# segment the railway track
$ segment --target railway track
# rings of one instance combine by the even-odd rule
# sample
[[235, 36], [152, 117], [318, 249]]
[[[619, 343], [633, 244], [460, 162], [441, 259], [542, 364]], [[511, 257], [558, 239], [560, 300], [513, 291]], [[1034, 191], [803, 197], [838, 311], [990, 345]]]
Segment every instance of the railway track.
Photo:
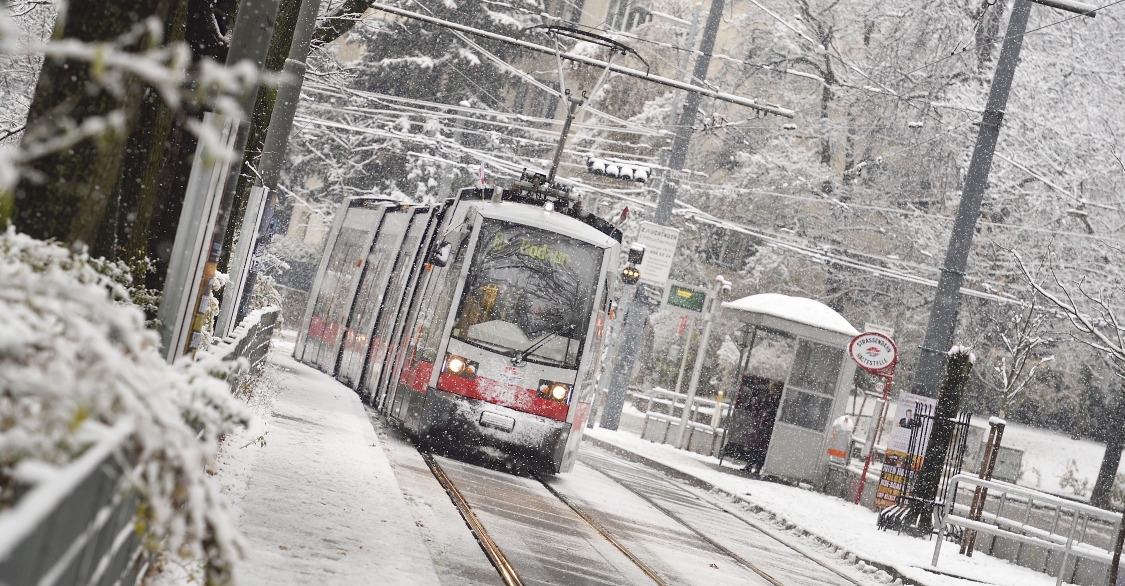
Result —
[[644, 466], [617, 460], [608, 453], [586, 447], [573, 474], [582, 477], [577, 485], [567, 476], [546, 478], [533, 474], [512, 474], [437, 456], [419, 449], [431, 471], [448, 495], [505, 585], [556, 584], [577, 585], [664, 584], [759, 584], [775, 586], [833, 585], [860, 586], [859, 582], [768, 530], [755, 520], [700, 491], [672, 482]]

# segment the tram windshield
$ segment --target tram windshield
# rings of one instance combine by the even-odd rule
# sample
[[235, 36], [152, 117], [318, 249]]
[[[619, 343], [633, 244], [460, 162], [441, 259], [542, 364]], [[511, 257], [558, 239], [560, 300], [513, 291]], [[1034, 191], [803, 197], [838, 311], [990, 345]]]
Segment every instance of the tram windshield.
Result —
[[452, 337], [508, 356], [548, 365], [575, 368], [588, 327], [598, 283], [603, 251], [592, 244], [541, 229], [485, 218], [464, 290]]

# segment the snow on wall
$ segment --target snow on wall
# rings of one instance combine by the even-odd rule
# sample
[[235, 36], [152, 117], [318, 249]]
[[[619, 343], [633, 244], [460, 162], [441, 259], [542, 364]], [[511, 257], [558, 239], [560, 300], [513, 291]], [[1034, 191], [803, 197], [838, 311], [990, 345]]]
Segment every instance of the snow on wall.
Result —
[[851, 336], [857, 336], [860, 332], [841, 315], [822, 303], [811, 299], [771, 293], [753, 295], [723, 303], [722, 308], [767, 315]]

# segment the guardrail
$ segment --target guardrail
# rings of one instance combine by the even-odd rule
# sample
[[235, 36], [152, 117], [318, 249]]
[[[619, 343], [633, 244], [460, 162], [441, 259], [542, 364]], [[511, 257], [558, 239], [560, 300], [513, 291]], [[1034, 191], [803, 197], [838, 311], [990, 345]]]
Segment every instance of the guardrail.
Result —
[[[657, 387], [645, 393], [633, 393], [633, 396], [645, 401], [644, 422], [641, 433], [641, 438], [660, 443], [667, 443], [682, 420], [687, 395]], [[729, 413], [730, 405], [725, 403], [721, 404], [714, 400], [696, 396], [688, 409], [689, 414], [687, 434], [684, 445], [690, 450], [706, 455], [714, 455], [723, 430], [714, 425], [721, 419], [716, 416], [716, 410], [720, 410], [720, 417]]]
[[205, 353], [225, 361], [235, 360], [241, 357], [246, 358], [250, 367], [246, 373], [231, 381], [232, 389], [237, 389], [238, 384], [246, 377], [259, 370], [268, 352], [274, 329], [282, 310], [276, 306], [269, 306], [249, 313], [232, 332], [230, 336], [211, 346]]
[[135, 462], [128, 443], [134, 429], [129, 424], [118, 424], [107, 436], [66, 467], [45, 477], [37, 478], [12, 508], [0, 513], [0, 584], [7, 586], [29, 586], [133, 584], [148, 566], [139, 537], [134, 530], [136, 499], [125, 471]]
[[[984, 480], [970, 474], [958, 474], [951, 479], [950, 494], [955, 496], [963, 484], [988, 490], [990, 500], [999, 502], [996, 511], [983, 513], [979, 521], [968, 518], [969, 505], [956, 503], [943, 513], [931, 565], [937, 566], [941, 547], [949, 526], [956, 526], [990, 536], [989, 540], [978, 540], [976, 549], [992, 552], [1000, 545], [1016, 544], [1015, 551], [1003, 553], [1016, 563], [1057, 577], [1056, 584], [1062, 584], [1064, 577], [1071, 583], [1093, 586], [1103, 584], [1112, 558], [1111, 552], [1084, 542], [1092, 519], [1112, 528], [1115, 536], [1121, 519], [1118, 514], [1005, 482]], [[1035, 526], [1031, 519], [1034, 510], [1040, 515], [1049, 510], [1054, 510], [1050, 530]], [[1016, 503], [1021, 504], [1022, 519], [1005, 516], [1005, 509]], [[1030, 550], [1020, 551], [1025, 546]]]

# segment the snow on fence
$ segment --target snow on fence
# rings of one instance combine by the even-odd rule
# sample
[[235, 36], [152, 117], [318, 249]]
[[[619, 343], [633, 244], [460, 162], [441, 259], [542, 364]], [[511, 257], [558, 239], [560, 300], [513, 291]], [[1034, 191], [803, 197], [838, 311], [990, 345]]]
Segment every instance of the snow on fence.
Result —
[[133, 458], [127, 447], [134, 428], [127, 424], [118, 424], [80, 457], [64, 468], [48, 472], [31, 469], [17, 470], [26, 491], [13, 507], [0, 514], [0, 584], [12, 586], [88, 584], [92, 585], [133, 584], [146, 568], [139, 536], [135, 530], [136, 498], [125, 470], [132, 466]]
[[[643, 439], [659, 443], [667, 443], [676, 436], [676, 429], [681, 423], [687, 395], [664, 389], [656, 386], [645, 393], [631, 393], [636, 397], [646, 402], [644, 413], [644, 422], [641, 433]], [[719, 421], [714, 415], [719, 405], [715, 400], [702, 397], [694, 397], [689, 411], [688, 428], [685, 444], [690, 451], [706, 455], [717, 455], [723, 430], [713, 425]], [[725, 403], [721, 407], [721, 414], [725, 416], [731, 407]]]
[[[137, 499], [127, 472], [136, 462], [129, 448], [133, 427], [123, 423], [114, 427], [80, 457], [61, 470], [33, 467], [17, 468], [17, 479], [21, 481], [15, 505], [0, 513], [0, 586], [49, 586], [133, 584], [147, 569], [147, 560], [135, 526]], [[233, 389], [245, 375], [261, 368], [281, 309], [271, 306], [251, 313], [240, 323], [231, 336], [212, 346], [205, 355], [224, 361], [245, 359], [250, 367], [238, 378], [230, 381]]]
[[231, 335], [212, 345], [205, 353], [222, 361], [228, 361], [246, 358], [249, 369], [231, 381], [232, 388], [237, 388], [239, 382], [246, 376], [258, 370], [267, 355], [274, 328], [282, 310], [276, 306], [269, 306], [249, 313], [233, 331]]
[[[958, 474], [951, 479], [950, 494], [956, 495], [962, 485], [988, 490], [988, 502], [999, 504], [994, 512], [985, 511], [980, 521], [968, 518], [969, 507], [961, 502], [943, 513], [935, 546], [932, 564], [937, 566], [940, 551], [949, 526], [980, 532], [975, 549], [1057, 577], [1056, 584], [1069, 583], [1087, 586], [1100, 586], [1104, 584], [1112, 557], [1112, 552], [1085, 542], [1092, 525], [1099, 525], [1102, 534], [1111, 529], [1114, 536], [1122, 518], [1116, 513], [1005, 482], [984, 480], [969, 474]], [[1041, 519], [1040, 526], [1051, 518], [1049, 530], [1037, 526], [1034, 517]]]

